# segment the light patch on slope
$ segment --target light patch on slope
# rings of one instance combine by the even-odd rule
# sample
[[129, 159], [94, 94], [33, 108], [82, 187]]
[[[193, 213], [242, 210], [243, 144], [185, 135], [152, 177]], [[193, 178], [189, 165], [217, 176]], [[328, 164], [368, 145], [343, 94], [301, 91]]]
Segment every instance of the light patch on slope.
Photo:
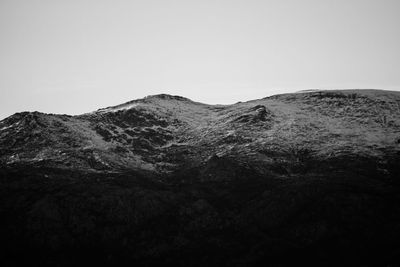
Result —
[[21, 122], [19, 120], [18, 122], [11, 124], [11, 125], [0, 128], [0, 131], [2, 131], [13, 127], [16, 126]]
[[6, 163], [6, 164], [10, 164], [20, 161], [20, 158], [18, 154], [13, 154], [15, 155], [11, 155], [8, 159]]
[[128, 110], [136, 107], [140, 105], [137, 103], [132, 103], [130, 104], [126, 104], [109, 108], [107, 108], [99, 110], [99, 112], [105, 113], [108, 112], [115, 112], [123, 110]]

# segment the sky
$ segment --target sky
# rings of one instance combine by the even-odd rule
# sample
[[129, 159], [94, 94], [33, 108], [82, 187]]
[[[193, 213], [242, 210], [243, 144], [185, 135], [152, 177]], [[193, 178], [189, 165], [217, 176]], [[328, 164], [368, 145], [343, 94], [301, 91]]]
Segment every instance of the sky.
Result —
[[400, 0], [201, 0], [142, 0], [0, 0], [0, 119], [20, 111], [39, 111], [49, 113], [80, 114], [154, 94], [165, 93], [184, 96], [196, 101], [212, 104], [227, 104], [265, 97], [270, 95], [308, 89], [370, 88], [400, 90]]

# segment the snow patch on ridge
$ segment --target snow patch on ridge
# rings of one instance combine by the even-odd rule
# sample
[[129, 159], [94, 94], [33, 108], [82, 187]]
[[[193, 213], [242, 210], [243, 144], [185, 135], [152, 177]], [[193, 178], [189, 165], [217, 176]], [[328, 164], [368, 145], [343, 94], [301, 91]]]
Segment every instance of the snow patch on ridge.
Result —
[[98, 112], [104, 113], [111, 112], [115, 112], [123, 110], [128, 110], [136, 107], [140, 105], [137, 103], [132, 103], [130, 104], [125, 104], [113, 107], [106, 108], [98, 110]]

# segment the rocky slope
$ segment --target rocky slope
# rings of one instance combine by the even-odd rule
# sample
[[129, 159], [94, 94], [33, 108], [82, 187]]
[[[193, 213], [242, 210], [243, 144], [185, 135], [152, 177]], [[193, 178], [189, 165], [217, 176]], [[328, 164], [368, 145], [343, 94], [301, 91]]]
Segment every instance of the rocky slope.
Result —
[[179, 96], [157, 95], [77, 116], [46, 114], [35, 112], [16, 113], [0, 122], [0, 216], [4, 222], [0, 233], [6, 248], [2, 250], [6, 264], [19, 264], [25, 260], [44, 265], [77, 265], [96, 262], [103, 265], [134, 264], [146, 266], [172, 264], [180, 266], [250, 266], [258, 265], [285, 266], [300, 262], [318, 265], [386, 265], [399, 263], [400, 211], [399, 204], [400, 154], [400, 92], [373, 90], [332, 90], [279, 95], [231, 105], [209, 105], [195, 102]]

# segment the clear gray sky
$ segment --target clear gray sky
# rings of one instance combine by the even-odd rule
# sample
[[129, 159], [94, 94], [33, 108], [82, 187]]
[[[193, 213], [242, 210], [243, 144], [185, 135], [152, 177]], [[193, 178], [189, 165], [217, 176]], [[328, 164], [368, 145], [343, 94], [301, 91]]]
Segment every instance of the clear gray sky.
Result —
[[197, 101], [209, 103], [230, 103], [264, 97], [273, 94], [311, 88], [377, 88], [400, 90], [400, 0], [392, 0], [215, 0], [142, 0], [0, 0], [0, 119], [17, 112], [26, 110], [56, 113], [78, 114], [158, 93], [167, 93], [185, 96]]

